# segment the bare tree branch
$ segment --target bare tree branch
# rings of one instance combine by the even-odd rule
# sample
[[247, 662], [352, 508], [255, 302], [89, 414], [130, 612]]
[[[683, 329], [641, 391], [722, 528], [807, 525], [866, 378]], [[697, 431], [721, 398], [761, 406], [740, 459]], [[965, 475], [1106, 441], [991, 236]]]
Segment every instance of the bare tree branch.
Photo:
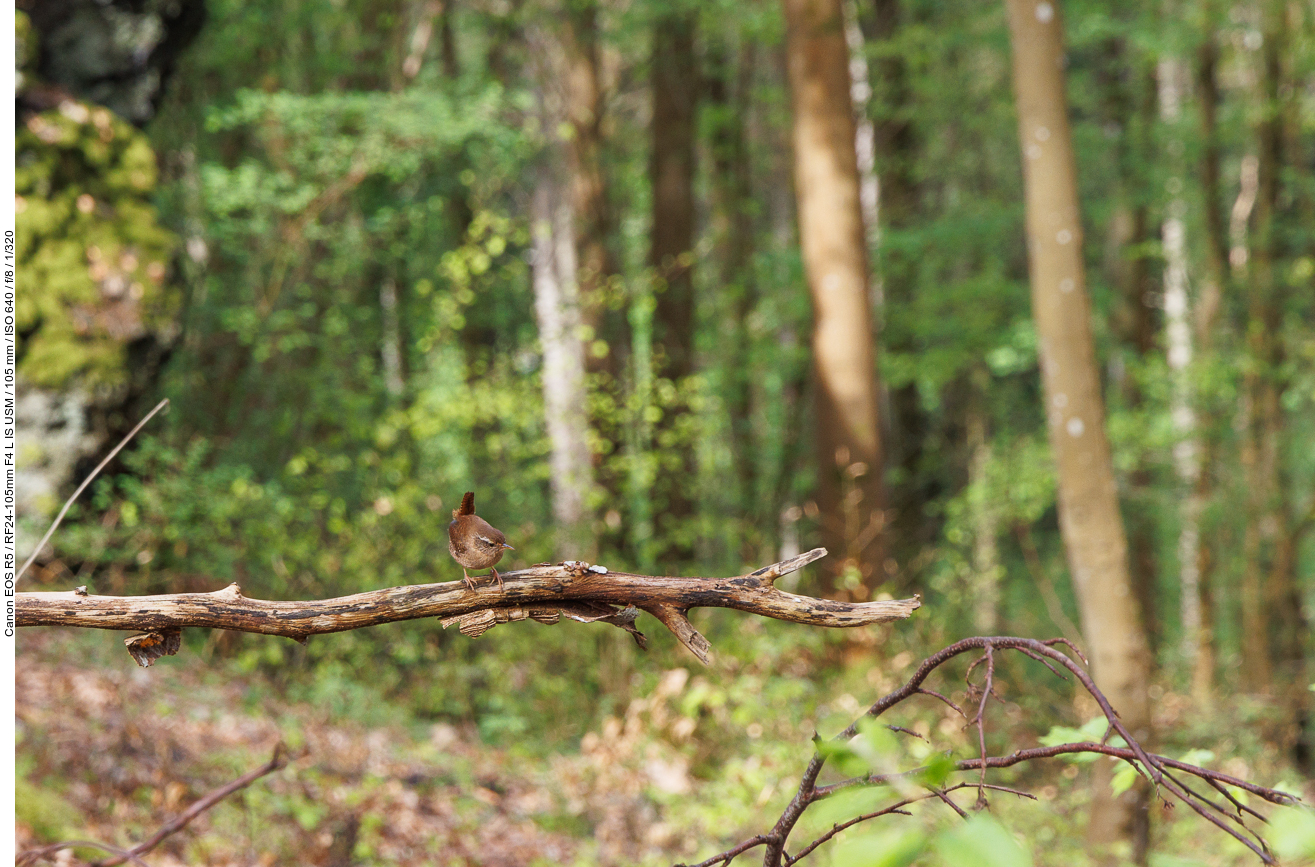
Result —
[[[1245, 824], [1243, 813], [1264, 819], [1229, 794], [1225, 787], [1236, 787], [1275, 805], [1292, 806], [1301, 803], [1297, 797], [1178, 760], [1146, 752], [1121, 722], [1117, 713], [1086, 671], [1055, 645], [1066, 646], [1081, 659], [1081, 653], [1066, 639], [1039, 640], [1013, 637], [973, 637], [956, 642], [925, 659], [905, 684], [874, 703], [863, 717], [875, 718], [907, 699], [923, 694], [945, 703], [978, 729], [978, 757], [955, 761], [954, 771], [978, 772], [976, 781], [929, 789], [925, 795], [907, 796], [881, 809], [838, 823], [822, 836], [809, 843], [792, 858], [785, 854], [786, 843], [807, 808], [847, 787], [885, 785], [900, 779], [912, 781], [925, 769], [917, 768], [898, 773], [866, 775], [826, 785], [817, 785], [827, 754], [818, 748], [805, 770], [796, 792], [772, 828], [694, 866], [703, 867], [729, 863], [732, 858], [758, 846], [765, 846], [764, 867], [795, 864], [846, 828], [880, 816], [904, 813], [904, 806], [935, 798], [960, 814], [964, 811], [948, 799], [947, 792], [970, 787], [979, 790], [977, 807], [984, 805], [983, 790], [1005, 791], [1027, 798], [1027, 793], [983, 782], [988, 769], [1003, 768], [1029, 761], [1077, 753], [1101, 754], [1126, 761], [1197, 813], [1248, 847], [1266, 864], [1276, 864], [1263, 839]], [[1097, 701], [1108, 721], [1110, 732], [1119, 734], [1129, 746], [1118, 747], [1103, 743], [1084, 742], [1018, 750], [1006, 756], [985, 755], [984, 716], [994, 683], [995, 651], [1016, 650], [1046, 665], [1058, 677], [1065, 668]], [[970, 718], [965, 711], [938, 692], [922, 685], [933, 671], [951, 659], [974, 650], [983, 652], [970, 666], [967, 677], [980, 665], [986, 674], [981, 687], [969, 681], [970, 692], [981, 691], [976, 715]], [[1175, 772], [1197, 777], [1225, 796], [1231, 807], [1208, 799], [1185, 784]], [[859, 735], [859, 719], [833, 739], [843, 743]], [[1235, 822], [1244, 830], [1238, 830], [1224, 820]]]
[[178, 646], [169, 633], [185, 627], [217, 628], [282, 636], [304, 641], [310, 636], [427, 617], [439, 617], [445, 626], [457, 623], [463, 633], [475, 636], [500, 623], [529, 619], [550, 623], [564, 616], [576, 620], [608, 622], [630, 631], [642, 645], [643, 636], [632, 625], [638, 609], [652, 614], [705, 664], [710, 643], [688, 622], [687, 611], [700, 607], [731, 608], [766, 617], [813, 626], [854, 627], [908, 618], [921, 604], [920, 598], [860, 603], [847, 603], [786, 593], [773, 587], [775, 579], [825, 556], [827, 550], [820, 548], [745, 575], [726, 578], [645, 576], [572, 561], [502, 573], [504, 587], [488, 586], [471, 591], [460, 581], [388, 588], [339, 598], [311, 601], [268, 601], [245, 597], [236, 583], [215, 592], [132, 597], [90, 596], [83, 590], [16, 594], [17, 626], [58, 626], [145, 631], [149, 636], [136, 642], [144, 656], [134, 655], [143, 666]]

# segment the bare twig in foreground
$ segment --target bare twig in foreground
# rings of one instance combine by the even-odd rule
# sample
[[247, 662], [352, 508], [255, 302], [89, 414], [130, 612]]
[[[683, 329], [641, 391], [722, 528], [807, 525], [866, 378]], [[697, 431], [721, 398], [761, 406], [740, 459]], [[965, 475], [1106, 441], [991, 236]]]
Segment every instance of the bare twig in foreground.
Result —
[[21, 578], [34, 561], [49, 540], [76, 499], [83, 491], [154, 415], [161, 411], [170, 402], [167, 398], [160, 401], [119, 443], [97, 466], [78, 487], [65, 503], [47, 531], [15, 576], [15, 581]]
[[96, 596], [77, 591], [17, 593], [15, 614], [17, 626], [62, 626], [143, 631], [155, 634], [140, 644], [168, 646], [169, 631], [189, 627], [217, 628], [283, 636], [303, 641], [309, 636], [426, 617], [440, 617], [445, 626], [458, 624], [464, 634], [477, 635], [499, 623], [528, 619], [551, 623], [563, 617], [587, 622], [604, 621], [629, 631], [642, 641], [632, 622], [640, 609], [653, 615], [702, 661], [708, 663], [709, 642], [690, 624], [686, 614], [694, 607], [722, 607], [811, 626], [854, 627], [908, 618], [921, 604], [920, 598], [852, 603], [794, 595], [774, 588], [775, 579], [825, 556], [827, 550], [820, 548], [741, 576], [722, 578], [647, 576], [621, 572], [574, 561], [501, 573], [504, 585], [468, 589], [462, 581], [388, 588], [334, 599], [300, 602], [259, 600], [245, 597], [236, 583], [215, 592], [133, 597]]
[[16, 861], [16, 867], [22, 867], [45, 860], [61, 850], [78, 847], [90, 847], [102, 849], [111, 853], [113, 857], [97, 862], [96, 867], [108, 867], [129, 862], [147, 867], [140, 857], [149, 852], [170, 836], [180, 831], [198, 816], [228, 796], [287, 764], [281, 743], [275, 749], [272, 757], [266, 764], [215, 790], [194, 803], [155, 832], [151, 837], [129, 850], [94, 841], [68, 841], [28, 850], [20, 854]]
[[[1265, 864], [1276, 864], [1264, 840], [1245, 823], [1246, 815], [1259, 816], [1227, 793], [1226, 786], [1241, 789], [1272, 804], [1290, 806], [1300, 802], [1294, 796], [1187, 763], [1146, 752], [1127, 729], [1088, 673], [1055, 645], [1069, 644], [1064, 638], [1045, 641], [1012, 637], [973, 637], [956, 642], [925, 659], [904, 685], [874, 703], [863, 716], [875, 718], [905, 700], [924, 694], [945, 702], [978, 731], [978, 758], [958, 760], [953, 767], [958, 772], [977, 772], [975, 781], [952, 784], [917, 796], [906, 796], [886, 807], [845, 820], [803, 846], [793, 858], [784, 849], [800, 818], [809, 807], [847, 787], [887, 785], [899, 779], [916, 785], [920, 768], [897, 774], [870, 775], [818, 786], [819, 777], [827, 759], [823, 750], [816, 751], [804, 772], [796, 792], [770, 831], [759, 834], [693, 866], [700, 867], [729, 864], [735, 857], [760, 846], [765, 848], [763, 863], [766, 867], [792, 866], [845, 829], [880, 816], [902, 813], [912, 803], [935, 798], [963, 814], [963, 810], [949, 801], [947, 793], [959, 789], [977, 789], [980, 808], [987, 790], [1002, 790], [1028, 798], [1027, 793], [984, 783], [987, 770], [1073, 753], [1102, 754], [1124, 760], [1191, 809], [1248, 847]], [[1059, 676], [1064, 668], [1095, 698], [1111, 727], [1128, 743], [1127, 748], [1088, 742], [1021, 750], [996, 758], [985, 754], [984, 715], [993, 684], [993, 669], [997, 651], [1015, 650], [1041, 662]], [[973, 651], [983, 652], [969, 669], [969, 678], [980, 665], [984, 683], [969, 683], [970, 691], [982, 693], [973, 716], [924, 684], [933, 671], [954, 657]], [[1225, 795], [1228, 805], [1205, 798], [1182, 780], [1194, 776]], [[860, 733], [858, 720], [834, 739], [837, 743], [851, 740]]]

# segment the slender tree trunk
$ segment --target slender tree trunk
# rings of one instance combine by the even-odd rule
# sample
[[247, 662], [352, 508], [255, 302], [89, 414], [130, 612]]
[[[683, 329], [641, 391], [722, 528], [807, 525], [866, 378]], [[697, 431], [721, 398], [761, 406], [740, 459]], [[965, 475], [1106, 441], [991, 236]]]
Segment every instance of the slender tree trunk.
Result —
[[1243, 668], [1249, 688], [1259, 692], [1270, 692], [1274, 685], [1270, 610], [1272, 589], [1266, 580], [1276, 545], [1283, 530], [1276, 507], [1279, 496], [1281, 406], [1282, 384], [1278, 368], [1282, 362], [1281, 305], [1274, 275], [1277, 248], [1275, 227], [1282, 160], [1281, 134], [1278, 116], [1281, 38], [1270, 21], [1262, 45], [1260, 86], [1264, 109], [1256, 128], [1257, 145], [1254, 241], [1246, 265], [1248, 300], [1246, 343], [1250, 358], [1243, 377], [1244, 425], [1242, 461], [1247, 493], [1247, 519], [1244, 537], [1243, 606]]
[[554, 181], [552, 170], [546, 167], [540, 170], [533, 197], [533, 250], [532, 269], [535, 310], [543, 353], [542, 383], [547, 428], [551, 450], [550, 461], [552, 504], [557, 533], [556, 548], [557, 557], [591, 558], [592, 552], [587, 548], [588, 526], [587, 499], [592, 477], [587, 431], [584, 349], [579, 337], [580, 318], [575, 279], [574, 221], [569, 202]]
[[1244, 625], [1243, 664], [1251, 689], [1274, 692], [1284, 706], [1285, 718], [1278, 737], [1295, 760], [1308, 769], [1312, 764], [1305, 654], [1309, 628], [1302, 606], [1302, 593], [1296, 578], [1297, 549], [1311, 519], [1292, 517], [1289, 480], [1284, 461], [1284, 402], [1290, 384], [1282, 323], [1289, 300], [1287, 282], [1279, 278], [1281, 259], [1289, 249], [1278, 228], [1297, 195], [1284, 195], [1283, 170], [1291, 155], [1285, 151], [1285, 117], [1289, 100], [1285, 63], [1287, 35], [1296, 26], [1283, 3], [1265, 4], [1260, 78], [1262, 109], [1256, 129], [1257, 145], [1255, 231], [1250, 271], [1247, 346], [1250, 357], [1244, 381], [1246, 418], [1243, 459], [1248, 495], [1247, 525], [1244, 540]]
[[[1166, 269], [1163, 276], [1167, 363], [1172, 377], [1170, 404], [1171, 419], [1177, 439], [1173, 448], [1174, 467], [1184, 496], [1179, 505], [1178, 557], [1183, 658], [1189, 671], [1195, 671], [1200, 650], [1202, 629], [1199, 550], [1200, 544], [1200, 520], [1203, 504], [1197, 493], [1201, 473], [1200, 456], [1201, 450], [1191, 378], [1193, 346], [1188, 294], [1188, 277], [1184, 215], [1187, 207], [1180, 194], [1173, 194], [1160, 230]], [[1181, 144], [1177, 126], [1180, 121], [1184, 71], [1181, 62], [1173, 56], [1165, 56], [1158, 62], [1157, 75], [1160, 119]], [[1170, 189], [1181, 189], [1181, 179], [1176, 173], [1169, 182]]]
[[663, 560], [688, 561], [693, 557], [693, 532], [689, 524], [698, 482], [695, 458], [688, 432], [681, 433], [679, 419], [687, 414], [685, 381], [693, 371], [694, 295], [692, 275], [695, 219], [694, 190], [696, 114], [699, 86], [699, 70], [694, 48], [695, 18], [690, 12], [662, 14], [653, 25], [651, 142], [649, 172], [652, 194], [652, 216], [649, 263], [655, 278], [654, 344], [658, 374], [675, 385], [676, 401], [665, 408], [658, 429], [660, 467], [656, 481], [656, 531], [663, 544]]
[[972, 513], [973, 545], [971, 590], [975, 629], [979, 634], [992, 635], [999, 631], [1000, 588], [1001, 570], [998, 553], [999, 514], [995, 504], [988, 495], [988, 474], [992, 461], [992, 445], [986, 406], [985, 390], [989, 382], [989, 373], [984, 368], [973, 371], [967, 421], [967, 438], [970, 451], [969, 466], [970, 509]]
[[[778, 520], [774, 510], [761, 508], [758, 487], [759, 465], [753, 429], [754, 400], [753, 373], [750, 363], [751, 336], [748, 320], [757, 300], [751, 265], [754, 248], [754, 226], [751, 214], [753, 190], [746, 124], [756, 53], [752, 42], [743, 42], [737, 50], [719, 41], [708, 45], [707, 99], [713, 111], [711, 141], [713, 205], [711, 229], [719, 270], [720, 297], [726, 305], [721, 334], [730, 349], [721, 374], [730, 422], [732, 460], [735, 471], [734, 501], [737, 512], [745, 517], [741, 543], [752, 542], [765, 522]], [[748, 544], [741, 544], [739, 554], [746, 562], [758, 559], [759, 549]]]
[[381, 356], [385, 387], [388, 394], [394, 398], [400, 397], [404, 388], [402, 369], [402, 344], [400, 323], [397, 309], [398, 305], [397, 283], [390, 277], [386, 277], [380, 282], [379, 295], [383, 330], [381, 352]]
[[[1155, 311], [1150, 300], [1155, 289], [1148, 251], [1152, 236], [1145, 167], [1153, 158], [1150, 131], [1155, 119], [1156, 84], [1152, 68], [1126, 38], [1117, 36], [1105, 40], [1097, 75], [1100, 85], [1103, 122], [1118, 132], [1114, 142], [1115, 161], [1118, 168], [1115, 202], [1106, 249], [1106, 269], [1122, 297], [1114, 321], [1120, 354], [1134, 363], [1119, 366], [1116, 380], [1124, 405], [1135, 411], [1144, 407], [1144, 395], [1136, 371], [1155, 350], [1156, 326]], [[1157, 511], [1150, 502], [1151, 479], [1146, 456], [1138, 453], [1134, 464], [1119, 483], [1125, 494], [1124, 518], [1129, 542], [1130, 570], [1144, 629], [1154, 658], [1159, 636], [1159, 619], [1156, 601], [1156, 580], [1159, 569], [1156, 554], [1154, 518]]]
[[[565, 139], [569, 172], [568, 195], [575, 221], [577, 280], [589, 399], [589, 423], [600, 449], [593, 455], [595, 480], [607, 493], [609, 503], [624, 503], [627, 483], [613, 456], [634, 432], [622, 428], [622, 373], [626, 370], [631, 325], [623, 313], [616, 265], [610, 246], [613, 220], [603, 159], [603, 125], [606, 96], [599, 49], [597, 0], [563, 0], [560, 82], [566, 126], [571, 130]], [[603, 514], [605, 531], [594, 536], [606, 547], [623, 549], [632, 536], [620, 508], [612, 507]]]
[[[1090, 321], [1091, 310], [1086, 288], [1075, 159], [1067, 114], [1061, 26], [1057, 7], [1048, 2], [1007, 0], [1023, 161], [1029, 260], [1048, 432], [1057, 467], [1060, 526], [1079, 602], [1083, 632], [1091, 648], [1093, 675], [1137, 738], [1149, 737], [1151, 723], [1147, 693], [1150, 662], [1129, 573], [1127, 543], [1118, 505]], [[1133, 791], [1115, 803], [1104, 788], [1098, 791], [1088, 834], [1096, 841], [1126, 837], [1141, 849], [1147, 837], [1146, 793]]]
[[824, 544], [836, 554], [833, 570], [852, 570], [868, 592], [884, 578], [884, 459], [878, 408], [878, 380], [870, 301], [868, 263], [862, 215], [844, 21], [840, 0], [784, 0], [787, 29], [788, 74], [793, 106], [794, 171], [801, 246], [815, 317], [813, 338], [819, 483], [818, 502]]
[[[1212, 7], [1207, 10], [1207, 33], [1196, 54], [1194, 78], [1200, 104], [1199, 137], [1202, 143], [1200, 170], [1204, 215], [1205, 269], [1200, 282], [1191, 322], [1195, 336], [1198, 364], [1209, 364], [1224, 285], [1227, 279], [1227, 241], [1220, 182], [1220, 151], [1217, 126], [1218, 87], [1216, 78], [1218, 51]], [[1200, 615], [1198, 629], [1192, 635], [1188, 609], [1193, 603], [1184, 597], [1184, 644], [1191, 661], [1192, 696], [1205, 708], [1212, 702], [1216, 659], [1211, 581], [1214, 560], [1208, 534], [1199, 532], [1195, 552], [1183, 551], [1184, 540], [1180, 539], [1180, 569], [1184, 570], [1184, 593], [1189, 559], [1195, 563]], [[1185, 529], [1189, 518], [1194, 516], [1199, 531], [1201, 516], [1213, 495], [1213, 470], [1219, 451], [1213, 416], [1207, 413], [1200, 418], [1195, 483], [1188, 497], [1195, 502], [1184, 517]]]
[[608, 243], [612, 220], [602, 159], [605, 94], [600, 65], [596, 0], [564, 0], [564, 89], [566, 121], [571, 130], [567, 145], [570, 174], [569, 193], [576, 222], [577, 259], [580, 271], [578, 281], [584, 322], [592, 346], [585, 360], [591, 372], [606, 371], [614, 377], [620, 369], [614, 344], [624, 331], [606, 315], [611, 304], [606, 296], [609, 280], [617, 271]]
[[[849, 66], [853, 107], [856, 120], [855, 150], [860, 183], [860, 204], [869, 249], [877, 247], [879, 232], [879, 186], [876, 168], [875, 128], [869, 110], [873, 95], [866, 53], [865, 36], [858, 21], [858, 11], [854, 0], [843, 0], [846, 40], [850, 59]], [[871, 279], [874, 310], [880, 311], [882, 301], [880, 279]]]
[[[909, 259], [886, 241], [889, 232], [909, 226], [915, 217], [920, 189], [913, 170], [918, 158], [918, 138], [912, 121], [913, 101], [904, 56], [893, 48], [906, 14], [899, 0], [872, 0], [869, 15], [858, 14], [866, 43], [881, 49], [870, 68], [874, 168], [877, 179], [877, 200], [872, 206], [879, 218], [875, 230], [869, 225], [869, 234], [875, 242], [874, 287], [881, 307], [896, 309], [913, 303], [918, 284]], [[886, 389], [881, 393], [887, 464], [901, 468], [901, 482], [888, 490], [888, 509], [891, 521], [888, 556], [903, 564], [934, 539], [937, 529], [936, 521], [928, 520], [926, 506], [934, 494], [930, 486], [936, 484], [922, 466], [926, 444], [932, 437], [930, 416], [922, 406], [917, 383]], [[916, 349], [897, 335], [883, 330], [883, 345], [891, 351]], [[912, 570], [899, 570], [900, 583], [905, 589]]]

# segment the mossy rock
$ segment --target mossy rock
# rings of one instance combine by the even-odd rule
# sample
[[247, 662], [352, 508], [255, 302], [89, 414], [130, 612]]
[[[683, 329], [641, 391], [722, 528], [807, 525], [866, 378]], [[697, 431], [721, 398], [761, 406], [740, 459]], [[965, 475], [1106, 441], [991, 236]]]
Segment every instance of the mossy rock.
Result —
[[37, 386], [62, 389], [76, 381], [91, 388], [120, 386], [127, 381], [127, 346], [137, 339], [171, 333], [180, 302], [169, 281], [169, 265], [178, 243], [175, 235], [160, 225], [150, 198], [158, 182], [155, 154], [143, 134], [105, 108], [69, 100], [54, 110], [31, 116], [18, 131], [16, 145], [16, 205], [18, 266], [23, 282], [17, 301], [20, 375]]

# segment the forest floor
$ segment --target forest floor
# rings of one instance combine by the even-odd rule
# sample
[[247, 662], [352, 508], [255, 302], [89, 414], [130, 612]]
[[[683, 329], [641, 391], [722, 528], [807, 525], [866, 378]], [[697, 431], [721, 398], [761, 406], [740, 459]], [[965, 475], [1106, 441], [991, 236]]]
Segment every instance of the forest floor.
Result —
[[[43, 629], [20, 632], [17, 670], [19, 850], [63, 840], [90, 840], [130, 849], [196, 800], [266, 762], [281, 742], [291, 757], [287, 765], [219, 803], [143, 858], [149, 865], [423, 865], [667, 864], [698, 859], [769, 828], [791, 793], [811, 749], [794, 720], [786, 729], [750, 732], [759, 748], [736, 745], [732, 759], [700, 760], [694, 718], [680, 710], [701, 684], [680, 667], [662, 673], [655, 688], [584, 735], [577, 748], [558, 753], [485, 744], [475, 727], [422, 721], [361, 706], [359, 718], [337, 718], [323, 703], [285, 700], [263, 675], [234, 676], [224, 665], [200, 663], [186, 653], [140, 670], [109, 633]], [[1015, 832], [1039, 864], [1085, 864], [1084, 843], [1073, 831], [1091, 797], [1083, 765], [1054, 763], [998, 782], [1030, 787], [1041, 803], [993, 799], [991, 812]], [[1258, 863], [1205, 823], [1165, 810], [1159, 831], [1159, 865]], [[947, 715], [924, 715], [910, 726], [962, 748], [965, 734]], [[51, 858], [60, 865], [104, 858], [106, 853], [83, 846]], [[841, 847], [819, 853], [818, 865], [854, 863]], [[1023, 726], [1028, 715], [1018, 705], [1005, 705], [1005, 719]], [[1254, 777], [1258, 769], [1234, 758], [1225, 769]], [[844, 695], [832, 704], [845, 715], [859, 709], [859, 703]], [[822, 831], [841, 816], [817, 815], [811, 824]], [[1170, 696], [1159, 704], [1183, 712], [1183, 703]]]

